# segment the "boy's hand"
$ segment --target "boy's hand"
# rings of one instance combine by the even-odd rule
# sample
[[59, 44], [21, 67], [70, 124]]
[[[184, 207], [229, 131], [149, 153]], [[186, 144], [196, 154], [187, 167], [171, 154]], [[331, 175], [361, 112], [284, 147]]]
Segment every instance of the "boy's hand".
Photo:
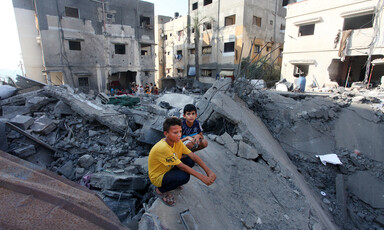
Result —
[[212, 178], [215, 182], [216, 179], [216, 174], [212, 172], [211, 171], [208, 175], [208, 177]]
[[214, 183], [215, 179], [211, 177], [205, 176], [204, 176], [202, 180], [202, 182], [209, 186], [210, 185]]

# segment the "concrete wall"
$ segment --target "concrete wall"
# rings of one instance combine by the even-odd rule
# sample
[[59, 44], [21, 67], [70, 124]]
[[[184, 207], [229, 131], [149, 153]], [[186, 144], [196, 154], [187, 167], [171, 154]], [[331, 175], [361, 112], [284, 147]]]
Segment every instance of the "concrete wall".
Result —
[[[288, 81], [295, 82], [293, 75], [294, 67], [293, 63], [311, 61], [312, 63], [309, 67], [307, 85], [311, 84], [315, 78], [321, 87], [331, 82], [328, 70], [333, 59], [340, 59], [338, 53], [340, 45], [340, 41], [335, 45], [334, 41], [339, 30], [343, 30], [344, 18], [362, 14], [370, 8], [381, 9], [380, 13], [376, 17], [377, 26], [373, 25], [378, 29], [371, 28], [359, 29], [353, 30], [347, 46], [346, 55], [348, 57], [367, 55], [370, 51], [369, 46], [376, 35], [377, 39], [372, 48], [372, 55], [384, 54], [383, 25], [383, 2], [378, 0], [326, 0], [322, 1], [310, 0], [289, 5], [287, 14], [286, 23], [285, 46], [283, 56], [282, 78], [286, 78]], [[311, 21], [315, 21], [314, 35], [302, 36], [298, 35], [300, 25], [311, 24]]]
[[[39, 53], [35, 50], [22, 49], [23, 55], [38, 57], [44, 56], [43, 62], [40, 68], [48, 72], [62, 72], [64, 77], [64, 83], [74, 86], [79, 87], [78, 77], [88, 77], [88, 89], [103, 91], [107, 90], [108, 79], [113, 73], [130, 71], [137, 72], [135, 82], [143, 84], [154, 81], [155, 64], [154, 43], [154, 4], [136, 0], [114, 0], [106, 1], [104, 5], [100, 2], [83, 0], [79, 1], [70, 0], [58, 1], [41, 0], [36, 2], [36, 7], [38, 18], [38, 27], [42, 45]], [[20, 12], [20, 8], [24, 10], [23, 14], [34, 15], [35, 7], [27, 0], [13, 0], [15, 12]], [[78, 8], [79, 18], [68, 17], [65, 13], [65, 7]], [[141, 44], [150, 44], [151, 56], [141, 57]], [[68, 47], [70, 41], [80, 42], [81, 50], [72, 50]], [[125, 54], [119, 54], [115, 52], [115, 44], [125, 46]], [[144, 16], [149, 18], [149, 25], [140, 25], [140, 19]], [[24, 59], [26, 67], [32, 64]], [[20, 29], [19, 34], [24, 33]]]

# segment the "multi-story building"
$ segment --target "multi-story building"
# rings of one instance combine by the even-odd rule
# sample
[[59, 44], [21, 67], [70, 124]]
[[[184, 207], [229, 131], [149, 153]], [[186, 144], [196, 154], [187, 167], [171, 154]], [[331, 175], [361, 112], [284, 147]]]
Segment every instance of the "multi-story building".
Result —
[[325, 0], [321, 1], [313, 0], [308, 0], [289, 5], [287, 13], [286, 21], [285, 46], [283, 56], [282, 77], [294, 83], [295, 79], [294, 75], [302, 74], [306, 76], [307, 85], [315, 85], [321, 87], [337, 83], [341, 86], [347, 86], [352, 82], [368, 80], [371, 78], [371, 82], [378, 82], [380, 78], [384, 75], [384, 67], [382, 58], [384, 53], [384, 23], [383, 0]]
[[212, 83], [218, 76], [235, 76], [241, 59], [245, 57], [249, 57], [257, 59], [262, 57], [268, 53], [272, 53], [270, 60], [279, 68], [281, 61], [280, 55], [283, 49], [283, 45], [285, 26], [286, 5], [295, 1], [283, 0], [240, 0], [236, 1], [226, 0], [189, 0], [189, 15], [175, 18], [169, 21], [164, 21], [160, 23], [158, 29], [162, 35], [157, 42], [158, 46], [157, 50], [161, 48], [164, 52], [158, 54], [160, 56], [164, 55], [163, 62], [156, 62], [157, 67], [163, 65], [164, 72], [159, 71], [157, 79], [167, 76], [175, 77], [178, 76], [188, 76], [194, 72], [195, 64], [195, 56], [196, 52], [194, 43], [195, 31], [197, 25], [200, 29], [200, 34], [198, 56], [200, 68], [200, 82]]
[[128, 88], [131, 82], [142, 84], [154, 81], [155, 63], [154, 44], [154, 4], [137, 0], [29, 0], [13, 0], [22, 53], [27, 77], [42, 82], [50, 84], [67, 84], [87, 90], [91, 89], [104, 92], [110, 86]]

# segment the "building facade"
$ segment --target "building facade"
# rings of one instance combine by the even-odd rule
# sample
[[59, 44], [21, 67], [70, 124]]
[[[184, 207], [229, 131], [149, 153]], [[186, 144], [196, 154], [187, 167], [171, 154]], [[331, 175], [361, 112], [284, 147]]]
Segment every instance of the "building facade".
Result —
[[78, 87], [86, 91], [92, 89], [102, 93], [112, 87], [128, 88], [133, 81], [139, 84], [154, 82], [155, 69], [154, 36], [154, 4], [137, 0], [103, 0], [99, 1], [93, 0], [13, 0], [14, 8], [24, 63], [27, 77], [42, 82], [50, 84], [68, 84], [74, 87]]
[[[189, 15], [175, 18], [161, 24], [157, 24], [159, 29], [163, 35], [157, 38], [157, 52], [162, 47], [164, 58], [165, 62], [156, 62], [157, 67], [163, 65], [165, 72], [158, 71], [157, 79], [167, 76], [175, 77], [193, 75], [195, 66], [195, 54], [198, 53], [200, 74], [199, 81], [207, 83], [212, 83], [218, 76], [226, 76], [231, 77], [235, 76], [241, 59], [247, 57], [258, 59], [271, 52], [270, 61], [275, 64], [277, 69], [281, 65], [281, 61], [280, 55], [283, 49], [283, 45], [285, 26], [286, 5], [294, 1], [280, 0], [241, 0], [237, 1], [225, 0], [189, 0]], [[195, 31], [198, 26], [200, 30], [198, 52], [195, 49]]]
[[299, 74], [307, 76], [306, 84], [322, 87], [336, 82], [341, 86], [349, 86], [351, 82], [363, 81], [367, 80], [374, 84], [379, 81], [384, 74], [384, 65], [381, 65], [384, 52], [384, 43], [383, 0], [325, 0], [321, 1], [313, 0], [308, 0], [289, 5], [287, 13], [286, 22], [285, 47], [283, 55], [282, 77], [291, 82], [297, 81], [294, 76]]

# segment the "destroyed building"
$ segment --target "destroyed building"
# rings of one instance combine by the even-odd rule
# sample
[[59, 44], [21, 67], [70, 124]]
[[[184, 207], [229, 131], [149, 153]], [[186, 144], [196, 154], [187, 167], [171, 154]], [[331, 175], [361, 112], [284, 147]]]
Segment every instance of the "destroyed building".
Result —
[[[159, 70], [156, 80], [167, 76], [176, 77], [195, 75], [195, 55], [198, 55], [200, 73], [199, 81], [206, 83], [213, 83], [217, 76], [228, 77], [234, 77], [240, 61], [243, 57], [261, 57], [268, 53], [272, 52], [272, 61], [276, 63], [276, 68], [281, 68], [281, 55], [284, 40], [286, 7], [291, 1], [235, 1], [225, 0], [218, 1], [206, 0], [189, 1], [189, 15], [180, 17], [177, 12], [174, 18], [159, 16], [156, 24], [158, 28], [156, 39], [158, 58], [156, 65]], [[196, 52], [194, 42], [196, 27], [200, 29], [198, 52]]]
[[154, 82], [154, 4], [138, 0], [116, 0], [94, 1], [85, 0], [75, 1], [44, 1], [14, 0], [13, 3], [26, 73], [27, 77], [37, 81], [55, 85], [66, 84], [82, 89], [86, 91], [91, 90], [103, 92], [111, 87], [126, 89], [133, 82], [140, 84]]
[[309, 0], [289, 5], [286, 20], [285, 48], [283, 55], [282, 77], [291, 82], [295, 81], [294, 75], [302, 74], [306, 76], [306, 84], [321, 87], [337, 83], [339, 86], [348, 87], [353, 82], [365, 81], [371, 83], [375, 86], [379, 84], [381, 78], [384, 74], [383, 55], [384, 51], [383, 22], [383, 1], [377, 0], [370, 1], [338, 0], [329, 0], [323, 1]]

